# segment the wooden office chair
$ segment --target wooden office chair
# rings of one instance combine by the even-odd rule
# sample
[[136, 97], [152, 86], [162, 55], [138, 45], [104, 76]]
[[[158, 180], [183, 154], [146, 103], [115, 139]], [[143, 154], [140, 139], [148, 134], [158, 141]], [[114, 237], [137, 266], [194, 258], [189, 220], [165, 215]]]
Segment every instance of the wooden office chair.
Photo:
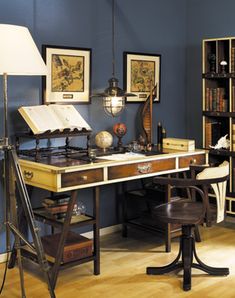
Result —
[[[215, 268], [206, 265], [198, 258], [195, 247], [195, 241], [192, 232], [193, 227], [204, 222], [209, 226], [214, 222], [221, 222], [224, 218], [224, 211], [226, 191], [226, 185], [229, 173], [229, 163], [226, 161], [217, 167], [206, 168], [198, 174], [197, 173], [196, 179], [179, 179], [159, 177], [160, 178], [155, 178], [155, 183], [166, 185], [170, 184], [178, 188], [190, 188], [202, 201], [196, 200], [195, 201], [179, 198], [172, 202], [155, 207], [152, 213], [153, 217], [164, 223], [177, 223], [182, 225], [182, 235], [180, 241], [179, 253], [175, 260], [171, 264], [161, 267], [147, 267], [147, 274], [159, 275], [171, 272], [172, 271], [182, 269], [183, 271], [183, 288], [186, 292], [191, 289], [191, 269], [194, 268], [199, 269], [211, 275], [229, 275], [229, 268]], [[216, 200], [216, 207], [209, 203], [208, 194], [208, 190], [209, 186], [213, 189]], [[198, 263], [193, 263], [193, 256], [197, 262]], [[182, 260], [180, 261], [180, 256]]]
[[[138, 188], [126, 191], [124, 199], [122, 203], [123, 212], [122, 227], [122, 233], [123, 237], [127, 237], [128, 233], [128, 227], [140, 229], [149, 232], [163, 235], [165, 242], [165, 251], [170, 253], [171, 249], [171, 239], [175, 237], [179, 237], [181, 234], [181, 225], [177, 224], [172, 224], [160, 222], [157, 218], [151, 216], [152, 211], [155, 207], [174, 200], [175, 199], [173, 187], [169, 185], [166, 190], [165, 187], [157, 184], [153, 182], [153, 178], [141, 179], [142, 186]], [[200, 242], [201, 240], [198, 227], [196, 225], [194, 230], [196, 242]], [[183, 178], [187, 178], [186, 171], [181, 173], [176, 173], [176, 177], [182, 176]], [[190, 198], [191, 196], [190, 192], [187, 189], [187, 197]], [[172, 175], [168, 175], [168, 177], [172, 177]]]

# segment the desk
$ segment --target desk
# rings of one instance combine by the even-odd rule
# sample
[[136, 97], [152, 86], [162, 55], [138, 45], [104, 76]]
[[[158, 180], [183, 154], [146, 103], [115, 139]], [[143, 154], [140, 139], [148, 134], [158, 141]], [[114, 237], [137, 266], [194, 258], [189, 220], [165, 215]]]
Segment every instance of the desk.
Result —
[[[100, 255], [99, 232], [99, 186], [109, 184], [127, 181], [159, 175], [184, 171], [188, 169], [190, 163], [205, 164], [208, 160], [207, 153], [203, 150], [197, 150], [192, 152], [172, 152], [168, 151], [162, 154], [147, 156], [143, 155], [127, 160], [107, 160], [101, 159], [91, 163], [75, 158], [74, 159], [62, 157], [58, 158], [45, 158], [39, 162], [23, 159], [19, 160], [24, 179], [26, 184], [55, 192], [71, 191], [71, 197], [66, 217], [63, 224], [44, 218], [43, 222], [62, 228], [61, 236], [55, 261], [51, 268], [52, 272], [52, 283], [55, 288], [58, 275], [59, 269], [93, 260], [94, 262], [94, 274], [100, 274]], [[93, 256], [81, 260], [70, 262], [73, 264], [61, 264], [62, 255], [66, 237], [70, 227], [73, 207], [76, 201], [79, 189], [87, 188], [94, 187], [93, 197], [94, 207], [93, 216], [82, 224], [88, 223], [93, 225], [94, 236], [93, 245]], [[40, 216], [35, 217], [40, 220]], [[75, 224], [81, 224], [76, 222]]]

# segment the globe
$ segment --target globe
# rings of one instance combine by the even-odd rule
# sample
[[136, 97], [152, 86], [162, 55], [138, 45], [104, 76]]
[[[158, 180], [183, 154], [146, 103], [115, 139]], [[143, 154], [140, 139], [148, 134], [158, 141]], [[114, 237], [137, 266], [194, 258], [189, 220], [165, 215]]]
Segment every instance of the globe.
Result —
[[126, 125], [123, 123], [117, 123], [113, 126], [113, 130], [114, 134], [118, 137], [122, 137], [126, 134], [127, 130]]
[[100, 131], [95, 137], [95, 142], [96, 146], [105, 150], [106, 149], [111, 146], [113, 142], [113, 138], [111, 134], [107, 131]]

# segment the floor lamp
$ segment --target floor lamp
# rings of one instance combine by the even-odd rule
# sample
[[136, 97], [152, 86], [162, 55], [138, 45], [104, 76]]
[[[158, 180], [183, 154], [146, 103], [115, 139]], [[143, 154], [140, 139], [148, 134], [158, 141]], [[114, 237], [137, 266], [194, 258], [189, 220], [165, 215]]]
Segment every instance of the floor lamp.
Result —
[[[14, 147], [9, 143], [8, 118], [8, 105], [7, 82], [8, 76], [42, 75], [46, 75], [47, 71], [46, 66], [31, 36], [29, 31], [26, 27], [4, 24], [0, 24], [0, 73], [3, 77], [4, 125], [4, 135], [0, 142], [0, 149], [4, 154], [4, 186], [5, 208], [6, 238], [7, 250], [10, 251], [10, 234], [13, 233], [15, 240], [15, 247], [17, 251], [17, 256], [20, 275], [21, 291], [22, 297], [26, 297], [24, 285], [23, 270], [21, 259], [20, 241], [22, 241], [36, 252], [40, 266], [44, 274], [51, 297], [55, 297], [54, 291], [51, 285], [49, 273], [49, 267], [44, 254], [38, 228], [36, 225], [29, 197], [19, 165]], [[16, 186], [19, 194], [19, 201], [22, 205], [33, 240], [33, 245], [27, 241], [23, 235], [19, 232], [18, 226], [15, 191]]]

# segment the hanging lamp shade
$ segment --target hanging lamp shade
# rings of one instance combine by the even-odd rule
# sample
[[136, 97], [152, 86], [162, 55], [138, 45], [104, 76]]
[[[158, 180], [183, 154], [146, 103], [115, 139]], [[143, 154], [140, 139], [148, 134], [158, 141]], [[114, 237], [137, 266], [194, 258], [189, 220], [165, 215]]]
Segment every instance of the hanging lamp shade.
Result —
[[132, 94], [131, 93], [127, 93], [119, 87], [118, 86], [118, 79], [117, 79], [113, 77], [109, 79], [109, 87], [105, 89], [103, 93], [97, 94], [97, 96], [103, 97], [103, 107], [105, 112], [109, 115], [113, 116], [113, 117], [117, 116], [124, 110], [125, 106], [125, 97], [128, 96], [132, 96]]
[[112, 77], [108, 80], [109, 86], [105, 89], [103, 93], [94, 94], [92, 97], [102, 97], [103, 99], [103, 106], [105, 113], [109, 115], [114, 117], [120, 115], [123, 110], [124, 110], [125, 106], [125, 97], [130, 96], [136, 96], [137, 95], [131, 93], [127, 93], [119, 87], [118, 86], [118, 80], [115, 76], [115, 50], [114, 41], [115, 37], [114, 28], [115, 23], [114, 20], [115, 15], [114, 12], [114, 0], [112, 0], [112, 69], [113, 69], [112, 73]]

